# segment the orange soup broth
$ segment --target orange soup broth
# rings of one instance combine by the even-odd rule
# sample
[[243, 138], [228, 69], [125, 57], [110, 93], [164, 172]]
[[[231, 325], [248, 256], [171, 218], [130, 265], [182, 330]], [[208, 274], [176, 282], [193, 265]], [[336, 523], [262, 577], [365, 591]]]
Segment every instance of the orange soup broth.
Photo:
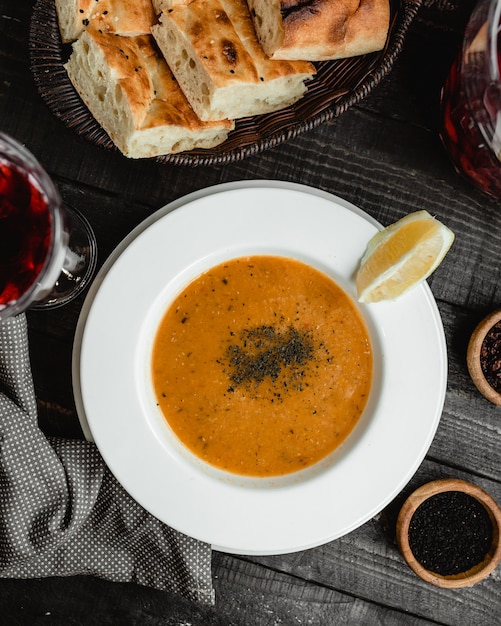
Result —
[[354, 428], [368, 400], [372, 378], [373, 357], [367, 328], [354, 302], [339, 286], [326, 275], [300, 261], [274, 256], [252, 256], [229, 261], [212, 268], [194, 280], [176, 297], [160, 323], [154, 343], [152, 359], [152, 380], [158, 403], [168, 423], [181, 442], [197, 456], [213, 466], [239, 475], [268, 477], [288, 474], [315, 464], [336, 449]]

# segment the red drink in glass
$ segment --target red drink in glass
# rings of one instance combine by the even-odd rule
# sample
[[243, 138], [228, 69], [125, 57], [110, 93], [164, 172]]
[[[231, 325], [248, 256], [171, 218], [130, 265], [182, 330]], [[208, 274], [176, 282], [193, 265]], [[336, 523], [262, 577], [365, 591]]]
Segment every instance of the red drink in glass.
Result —
[[0, 132], [0, 321], [25, 310], [40, 301], [50, 293], [58, 279], [65, 257], [69, 234], [65, 223], [61, 199], [49, 176], [30, 152], [12, 138]]
[[63, 205], [59, 193], [48, 175], [35, 158], [26, 148], [4, 133], [0, 133], [0, 322], [29, 308], [48, 308], [62, 305], [76, 297], [88, 283], [96, 266], [97, 252], [94, 234], [86, 219], [75, 209]]
[[47, 198], [34, 179], [30, 177], [28, 172], [23, 170], [14, 164], [6, 161], [0, 157], [0, 307], [11, 305], [30, 289], [42, 272], [49, 255], [52, 234], [50, 213]]
[[498, 42], [498, 32], [501, 7], [501, 0], [480, 0], [472, 14], [466, 29], [462, 49], [451, 69], [442, 91], [441, 103], [442, 117], [441, 138], [458, 172], [484, 192], [495, 198], [501, 198], [501, 89]]

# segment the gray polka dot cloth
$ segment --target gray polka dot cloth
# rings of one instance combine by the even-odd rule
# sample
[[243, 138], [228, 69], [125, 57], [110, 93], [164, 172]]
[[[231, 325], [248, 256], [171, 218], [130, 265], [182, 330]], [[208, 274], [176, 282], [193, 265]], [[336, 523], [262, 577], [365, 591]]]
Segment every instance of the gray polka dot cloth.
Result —
[[108, 470], [94, 444], [85, 441], [64, 439], [48, 439], [38, 427], [36, 402], [29, 360], [26, 316], [20, 315], [0, 323], [0, 578], [31, 578], [88, 574], [114, 581], [129, 581], [163, 590], [179, 593], [192, 600], [206, 604], [214, 604], [214, 593], [211, 576], [211, 549], [209, 545], [183, 535], [162, 523], [139, 506], [122, 488]]

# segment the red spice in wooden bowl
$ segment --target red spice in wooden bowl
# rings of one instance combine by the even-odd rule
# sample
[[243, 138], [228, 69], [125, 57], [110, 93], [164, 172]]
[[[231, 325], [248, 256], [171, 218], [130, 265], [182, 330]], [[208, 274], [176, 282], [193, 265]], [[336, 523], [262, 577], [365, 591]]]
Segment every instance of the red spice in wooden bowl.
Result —
[[469, 342], [467, 353], [467, 363], [470, 375], [477, 388], [488, 400], [497, 405], [501, 406], [501, 309], [498, 309], [483, 319], [478, 325], [474, 331]]

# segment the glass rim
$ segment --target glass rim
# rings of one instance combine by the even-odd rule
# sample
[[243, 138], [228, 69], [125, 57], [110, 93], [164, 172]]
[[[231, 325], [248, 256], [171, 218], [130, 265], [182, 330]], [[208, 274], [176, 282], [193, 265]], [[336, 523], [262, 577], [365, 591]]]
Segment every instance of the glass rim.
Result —
[[498, 40], [500, 27], [501, 13], [501, 0], [491, 0], [487, 17], [488, 29], [487, 34], [488, 58], [489, 74], [492, 81], [499, 82], [500, 80], [500, 73], [498, 55]]

